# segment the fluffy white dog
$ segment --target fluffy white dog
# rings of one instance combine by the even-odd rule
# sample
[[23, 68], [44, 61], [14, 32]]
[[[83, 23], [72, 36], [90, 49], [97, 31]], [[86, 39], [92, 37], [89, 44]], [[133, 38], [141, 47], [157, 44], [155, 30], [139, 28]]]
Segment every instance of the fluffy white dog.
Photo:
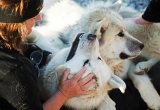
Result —
[[[155, 110], [159, 110], [160, 108], [160, 97], [150, 80], [150, 79], [147, 74], [143, 74], [147, 72], [148, 72], [150, 68], [158, 62], [160, 58], [160, 50], [159, 52], [160, 46], [160, 37], [159, 39], [160, 31], [160, 23], [154, 23], [146, 25], [141, 25], [130, 22], [125, 22], [127, 31], [136, 38], [143, 42], [145, 46], [142, 52], [142, 56], [145, 56], [147, 59], [147, 61], [138, 61], [140, 62], [135, 65], [132, 65], [130, 73], [131, 73], [130, 76], [134, 81], [133, 82], [136, 86], [139, 91], [141, 95], [141, 96], [148, 106], [150, 108]], [[132, 9], [131, 11], [130, 9], [126, 10], [125, 7], [121, 7], [123, 8], [119, 10], [123, 15], [124, 18], [132, 18], [136, 17], [141, 16], [141, 13], [135, 11]], [[130, 12], [134, 12], [136, 14], [129, 14]], [[137, 74], [132, 74], [135, 73]]]

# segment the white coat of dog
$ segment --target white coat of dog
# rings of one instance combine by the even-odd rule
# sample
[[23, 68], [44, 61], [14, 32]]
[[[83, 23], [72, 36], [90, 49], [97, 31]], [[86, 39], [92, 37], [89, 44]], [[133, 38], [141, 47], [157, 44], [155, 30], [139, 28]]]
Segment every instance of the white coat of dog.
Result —
[[[125, 19], [126, 27], [127, 31], [136, 38], [143, 42], [145, 46], [142, 52], [142, 56], [144, 56], [149, 60], [145, 61], [139, 61], [136, 65], [134, 64], [133, 63], [129, 72], [130, 77], [134, 80], [133, 82], [136, 87], [140, 93], [143, 100], [145, 101], [149, 108], [156, 110], [159, 110], [160, 108], [160, 96], [154, 87], [150, 80], [150, 79], [147, 74], [143, 74], [147, 72], [148, 72], [151, 67], [157, 63], [160, 59], [160, 50], [159, 52], [160, 46], [160, 37], [159, 39], [160, 31], [160, 23], [153, 23], [145, 25], [142, 25], [131, 22], [129, 22], [126, 20]], [[120, 11], [124, 18], [135, 18], [141, 16], [141, 13], [138, 12], [132, 9], [133, 10], [128, 9], [127, 11], [123, 4], [120, 10]], [[130, 14], [130, 12], [134, 12], [134, 14]]]
[[[99, 44], [98, 40], [95, 35], [89, 34], [79, 34], [76, 38], [72, 46], [67, 48], [62, 49], [62, 50], [55, 54], [55, 55], [48, 64], [48, 66], [47, 64], [43, 73], [40, 77], [41, 81], [41, 86], [43, 86], [44, 87], [42, 91], [45, 98], [47, 98], [57, 91], [59, 84], [60, 79], [66, 68], [70, 68], [71, 69], [71, 73], [68, 78], [69, 79], [73, 77], [81, 68], [85, 66], [87, 70], [82, 77], [84, 77], [88, 74], [92, 72], [95, 76], [97, 81], [95, 82], [97, 83], [88, 89], [96, 89], [95, 93], [88, 95], [76, 97], [74, 97], [66, 101], [65, 105], [72, 108], [80, 110], [90, 110], [94, 108], [98, 108], [98, 110], [116, 110], [115, 105], [115, 103], [110, 99], [108, 95], [108, 91], [114, 88], [118, 88], [124, 93], [126, 86], [122, 79], [115, 75], [113, 73], [101, 56], [99, 52]], [[77, 42], [77, 39], [79, 41], [75, 46], [75, 42]], [[70, 57], [68, 61], [66, 61], [68, 56]]]
[[[134, 84], [135, 84], [139, 83], [138, 90], [139, 90], [142, 97], [149, 107], [155, 110], [159, 110], [160, 108], [160, 96], [154, 87], [150, 80], [150, 79], [147, 74], [143, 74], [147, 72], [148, 72], [151, 67], [157, 63], [160, 59], [160, 50], [159, 52], [160, 46], [160, 37], [159, 39], [160, 31], [160, 24], [157, 23], [148, 25], [144, 25], [132, 24], [130, 22], [129, 26], [127, 23], [127, 30], [134, 36], [138, 39], [142, 41], [143, 42], [145, 46], [142, 52], [142, 55], [146, 57], [149, 60], [145, 61], [141, 61], [137, 64], [134, 66], [135, 65], [131, 65], [133, 66], [131, 70], [132, 73], [134, 73], [138, 74], [133, 76], [131, 73], [131, 77], [135, 80]], [[138, 75], [139, 74], [141, 75]]]

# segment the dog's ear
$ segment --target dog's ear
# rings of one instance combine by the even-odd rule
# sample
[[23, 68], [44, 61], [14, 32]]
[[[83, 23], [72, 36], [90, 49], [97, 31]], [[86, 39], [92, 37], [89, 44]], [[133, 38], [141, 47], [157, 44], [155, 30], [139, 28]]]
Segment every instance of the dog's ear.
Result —
[[112, 75], [109, 81], [109, 84], [111, 88], [119, 88], [122, 93], [124, 93], [126, 88], [126, 84], [125, 83], [122, 79], [117, 76], [113, 74]]
[[119, 12], [120, 9], [122, 4], [122, 0], [117, 0], [113, 5], [109, 7], [111, 9], [117, 12]]
[[102, 38], [108, 27], [108, 22], [106, 18], [105, 18], [101, 20], [96, 23], [95, 28], [95, 33], [94, 33], [100, 41], [101, 37]]

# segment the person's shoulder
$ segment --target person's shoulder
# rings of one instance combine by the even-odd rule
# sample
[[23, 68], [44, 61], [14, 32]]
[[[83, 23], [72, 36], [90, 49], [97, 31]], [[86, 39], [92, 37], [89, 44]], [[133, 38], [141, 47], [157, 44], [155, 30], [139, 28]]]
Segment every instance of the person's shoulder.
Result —
[[21, 54], [17, 53], [8, 52], [4, 52], [0, 51], [0, 79], [1, 79], [6, 76], [10, 76], [20, 79], [22, 78], [25, 79], [25, 77], [32, 77], [36, 78], [37, 76], [37, 74], [33, 74], [37, 72], [35, 68], [34, 67], [34, 66], [29, 59]]
[[7, 68], [9, 66], [14, 67], [18, 65], [18, 60], [14, 54], [7, 52], [0, 51], [0, 67], [1, 69], [3, 65], [4, 68]]
[[18, 52], [8, 51], [0, 51], [0, 72], [6, 73], [12, 71], [21, 67], [27, 65], [27, 63], [30, 61], [28, 59], [19, 53]]
[[9, 73], [11, 73], [18, 68], [19, 63], [17, 59], [15, 58], [17, 57], [13, 57], [15, 56], [10, 53], [5, 52], [1, 51], [0, 52], [0, 79], [1, 79], [6, 76], [9, 75], [11, 74]]

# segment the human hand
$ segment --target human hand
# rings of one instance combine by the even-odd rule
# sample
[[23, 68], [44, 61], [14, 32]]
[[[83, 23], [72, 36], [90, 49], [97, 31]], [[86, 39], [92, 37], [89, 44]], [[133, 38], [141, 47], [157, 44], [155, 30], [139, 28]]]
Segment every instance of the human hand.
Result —
[[136, 17], [138, 18], [128, 18], [124, 19], [127, 24], [129, 23], [133, 23], [141, 25], [148, 25], [153, 23], [145, 20], [141, 17]]
[[94, 90], [88, 90], [88, 89], [91, 85], [95, 84], [96, 80], [94, 79], [93, 78], [94, 75], [92, 74], [87, 75], [87, 76], [82, 79], [81, 78], [83, 74], [86, 70], [86, 68], [82, 68], [72, 79], [68, 80], [67, 78], [70, 73], [70, 71], [68, 68], [64, 73], [63, 78], [62, 78], [59, 90], [67, 99], [73, 97], [77, 96], [86, 95], [90, 94], [94, 92]]

